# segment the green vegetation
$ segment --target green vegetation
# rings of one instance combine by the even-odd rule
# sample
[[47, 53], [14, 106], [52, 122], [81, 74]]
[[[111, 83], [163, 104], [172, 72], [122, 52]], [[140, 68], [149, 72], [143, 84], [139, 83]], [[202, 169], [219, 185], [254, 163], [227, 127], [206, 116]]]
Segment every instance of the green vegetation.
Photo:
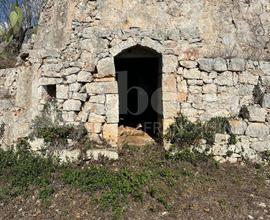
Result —
[[236, 144], [236, 137], [232, 134], [229, 122], [227, 118], [219, 117], [213, 118], [203, 123], [201, 122], [193, 122], [189, 121], [186, 117], [180, 114], [176, 119], [174, 123], [169, 128], [165, 137], [175, 148], [182, 149], [187, 147], [196, 146], [200, 145], [202, 139], [206, 140], [206, 144], [210, 146], [214, 144], [215, 140], [215, 136], [217, 133], [226, 134], [230, 134], [230, 139], [229, 144]]
[[[79, 165], [71, 164], [64, 164], [60, 165], [55, 158], [44, 158], [30, 150], [26, 140], [21, 140], [18, 145], [15, 151], [11, 149], [7, 151], [0, 150], [0, 201], [3, 203], [9, 203], [14, 198], [18, 196], [26, 197], [35, 195], [37, 199], [41, 200], [46, 207], [55, 199], [55, 193], [64, 188], [76, 190], [76, 194], [80, 193], [89, 196], [89, 205], [99, 213], [107, 213], [105, 218], [123, 219], [130, 207], [144, 206], [147, 204], [152, 213], [169, 212], [174, 212], [175, 209], [179, 209], [178, 198], [184, 198], [188, 195], [191, 189], [204, 190], [213, 189], [217, 184], [217, 191], [221, 190], [220, 185], [227, 184], [242, 187], [246, 181], [246, 177], [239, 177], [239, 171], [235, 167], [227, 168], [222, 165], [218, 165], [211, 157], [199, 152], [193, 152], [187, 149], [177, 153], [173, 156], [166, 153], [162, 147], [156, 146], [147, 146], [140, 148], [125, 146], [121, 153], [121, 159], [118, 161], [108, 161], [104, 160], [97, 162], [92, 162], [88, 165], [83, 163]], [[264, 180], [270, 176], [263, 167], [257, 170], [253, 166], [254, 176], [256, 182], [262, 190]], [[221, 203], [225, 205], [223, 199]], [[252, 170], [250, 167], [246, 170]]]
[[13, 148], [6, 151], [0, 149], [0, 176], [2, 180], [5, 183], [3, 187], [0, 188], [0, 198], [5, 199], [16, 196], [26, 193], [30, 186], [35, 186], [43, 188], [48, 188], [51, 183], [51, 174], [54, 172], [58, 165], [52, 158], [44, 158], [37, 154], [31, 151], [27, 141], [23, 139], [19, 141], [16, 147], [16, 152]]
[[64, 124], [62, 118], [62, 113], [57, 109], [54, 99], [52, 101], [46, 104], [43, 110], [41, 115], [35, 118], [32, 123], [32, 131], [30, 135], [30, 139], [38, 138], [42, 138], [45, 144], [44, 149], [45, 153], [49, 153], [45, 151], [50, 151], [56, 149], [63, 149], [67, 147], [68, 143], [68, 138], [75, 142], [78, 146], [76, 147], [85, 147], [86, 150], [92, 147], [92, 144], [87, 135], [87, 131], [83, 125], [76, 126], [68, 125]]
[[98, 199], [94, 197], [94, 200], [101, 204], [102, 209], [107, 209], [111, 208], [114, 213], [114, 216], [121, 216], [128, 201], [129, 195], [136, 200], [142, 200], [143, 196], [143, 187], [148, 179], [147, 175], [143, 172], [137, 172], [126, 169], [122, 169], [116, 172], [112, 171], [107, 167], [99, 167], [91, 166], [85, 170], [71, 169], [73, 168], [66, 169], [63, 175], [64, 182], [73, 186], [78, 187], [84, 191], [94, 193], [100, 191], [102, 192]]
[[266, 151], [265, 151], [261, 153], [261, 155], [262, 159], [268, 163], [270, 163], [270, 150]]
[[0, 140], [3, 136], [5, 131], [5, 125], [6, 124], [2, 123], [0, 125]]
[[0, 25], [0, 38], [2, 38], [5, 42], [9, 44], [13, 39], [13, 38], [20, 39], [23, 32], [23, 26], [22, 28], [23, 22], [23, 13], [22, 9], [19, 5], [18, 0], [16, 3], [12, 5], [10, 15], [9, 13], [8, 20], [8, 27], [1, 27]]
[[[159, 150], [153, 146], [145, 147], [144, 152], [132, 150], [135, 148], [130, 147], [124, 150], [125, 156], [142, 153], [145, 157], [140, 156], [140, 166], [135, 162], [134, 166], [121, 166], [117, 169], [112, 168], [110, 162], [106, 162], [80, 167], [73, 166], [72, 164], [59, 164], [56, 158], [45, 158], [31, 151], [28, 144], [27, 140], [22, 139], [18, 144], [15, 151], [11, 149], [7, 151], [0, 150], [0, 201], [6, 201], [19, 195], [27, 195], [33, 188], [38, 191], [38, 198], [47, 204], [55, 192], [53, 184], [53, 178], [56, 173], [60, 177], [59, 181], [63, 184], [72, 186], [79, 189], [83, 192], [89, 193], [91, 200], [93, 204], [98, 203], [101, 210], [106, 211], [111, 210], [114, 218], [118, 219], [122, 217], [130, 201], [142, 203], [146, 198], [150, 197], [163, 206], [166, 211], [172, 208], [170, 202], [170, 189], [178, 186], [177, 182], [181, 176], [193, 178], [192, 172], [182, 168], [176, 169], [181, 165], [177, 161], [170, 158], [166, 158], [164, 150]], [[189, 157], [181, 157], [181, 161], [192, 162], [195, 166], [198, 162], [199, 164], [208, 163], [208, 156], [203, 159], [195, 156], [191, 161]]]

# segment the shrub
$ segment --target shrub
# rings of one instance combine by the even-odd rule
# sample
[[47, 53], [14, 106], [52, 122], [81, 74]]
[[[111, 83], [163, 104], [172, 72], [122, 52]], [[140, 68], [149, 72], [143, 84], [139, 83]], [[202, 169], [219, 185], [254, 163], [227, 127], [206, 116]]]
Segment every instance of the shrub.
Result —
[[175, 121], [169, 128], [165, 136], [165, 137], [174, 147], [181, 148], [189, 147], [194, 146], [198, 146], [203, 138], [206, 142], [210, 146], [215, 143], [215, 135], [218, 133], [226, 134], [226, 133], [230, 134], [231, 138], [230, 139], [230, 143], [232, 144], [236, 142], [236, 137], [232, 134], [229, 122], [227, 118], [221, 117], [212, 118], [204, 123], [198, 122], [193, 122], [189, 121], [186, 117], [181, 114], [175, 119]]
[[202, 124], [200, 123], [193, 123], [189, 121], [186, 117], [180, 114], [175, 120], [175, 124], [174, 122], [169, 128], [165, 137], [168, 140], [175, 146], [178, 147], [185, 147], [199, 144], [199, 142], [203, 137], [203, 131]]

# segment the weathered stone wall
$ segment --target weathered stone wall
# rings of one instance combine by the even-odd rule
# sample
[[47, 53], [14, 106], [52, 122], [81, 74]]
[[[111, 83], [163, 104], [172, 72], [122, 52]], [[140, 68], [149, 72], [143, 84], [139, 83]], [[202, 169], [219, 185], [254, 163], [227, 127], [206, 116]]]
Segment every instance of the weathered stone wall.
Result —
[[7, 130], [8, 122], [8, 120], [7, 120], [9, 112], [13, 110], [15, 105], [15, 98], [17, 90], [16, 85], [16, 81], [18, 73], [16, 69], [2, 69], [4, 70], [0, 70], [0, 124], [1, 130], [0, 141], [0, 145], [2, 145], [4, 141], [4, 131], [3, 129]]
[[[269, 120], [269, 99], [270, 65], [269, 61], [270, 2], [266, 0], [235, 1], [203, 0], [180, 1], [170, 0], [161, 1], [147, 0], [142, 1], [118, 0], [99, 0], [95, 1], [81, 0], [73, 0], [55, 1], [49, 0], [44, 8], [35, 42], [29, 51], [29, 57], [25, 64], [24, 71], [19, 84], [27, 87], [23, 96], [26, 99], [17, 99], [17, 105], [24, 109], [23, 114], [24, 120], [16, 118], [18, 123], [22, 121], [25, 128], [22, 133], [26, 133], [32, 119], [41, 112], [48, 97], [48, 89], [55, 86], [57, 102], [66, 123], [76, 124], [84, 123], [92, 139], [98, 142], [105, 138], [113, 147], [117, 147], [119, 114], [117, 82], [115, 76], [114, 57], [126, 49], [139, 45], [157, 51], [162, 57], [162, 81], [163, 127], [164, 132], [172, 122], [177, 113], [181, 112], [192, 120], [205, 120], [217, 116], [234, 118], [231, 123], [234, 132], [239, 140], [237, 146], [230, 146], [234, 160], [243, 156], [253, 159], [258, 159], [258, 152], [270, 149]], [[218, 137], [218, 145], [212, 149], [217, 156], [224, 156], [224, 152], [228, 150], [225, 137]], [[13, 138], [20, 136], [16, 134]]]

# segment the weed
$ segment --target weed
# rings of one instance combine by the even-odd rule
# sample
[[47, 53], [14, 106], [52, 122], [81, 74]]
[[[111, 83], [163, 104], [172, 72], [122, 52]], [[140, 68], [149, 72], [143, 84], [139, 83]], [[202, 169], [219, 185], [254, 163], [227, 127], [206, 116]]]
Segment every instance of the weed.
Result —
[[73, 140], [79, 147], [83, 148], [88, 149], [92, 148], [92, 143], [89, 139], [87, 135], [87, 131], [85, 127], [81, 124], [75, 127], [71, 125], [67, 125], [63, 123], [62, 118], [62, 113], [58, 109], [54, 100], [50, 101], [44, 107], [41, 116], [37, 116], [32, 123], [32, 131], [30, 135], [30, 139], [38, 138], [42, 138], [45, 143], [44, 150], [46, 155], [46, 151], [50, 151], [56, 148], [61, 149], [66, 148], [68, 144], [68, 139]]
[[192, 150], [187, 148], [182, 150], [176, 151], [171, 151], [166, 154], [166, 158], [170, 160], [177, 161], [183, 161], [188, 162], [194, 165], [199, 164], [197, 163], [207, 162], [213, 159], [211, 155], [204, 154], [206, 153], [201, 153], [195, 150]]
[[233, 155], [233, 151], [227, 151], [226, 154], [227, 157], [231, 157]]
[[189, 121], [186, 117], [181, 114], [175, 119], [175, 121], [169, 128], [164, 138], [169, 141], [174, 147], [182, 149], [187, 147], [198, 146], [202, 140], [205, 140], [208, 146], [212, 146], [215, 142], [215, 137], [217, 133], [226, 134], [230, 134], [229, 144], [236, 144], [236, 135], [232, 134], [230, 125], [228, 119], [223, 117], [216, 117], [209, 120], [203, 123], [199, 122], [193, 122]]
[[[84, 170], [68, 169], [64, 171], [63, 178], [64, 182], [73, 186], [79, 187], [84, 191], [96, 192], [102, 189], [102, 194], [100, 198], [96, 198], [100, 203], [102, 208], [107, 208], [111, 207], [113, 211], [114, 215], [118, 216], [123, 210], [129, 196], [136, 200], [143, 200], [143, 195], [142, 188], [147, 181], [147, 177], [144, 173], [140, 173], [132, 172], [126, 169], [122, 169], [118, 172], [114, 172], [107, 168], [101, 167], [97, 167], [93, 166], [88, 169]], [[120, 206], [122, 208], [120, 211]]]
[[175, 119], [175, 123], [172, 124], [169, 128], [166, 135], [165, 134], [165, 138], [171, 142], [174, 146], [182, 148], [185, 147], [198, 144], [199, 142], [203, 137], [202, 135], [203, 131], [201, 123], [193, 123], [189, 121], [186, 117], [181, 114]]
[[207, 144], [212, 145], [215, 143], [215, 135], [218, 133], [224, 134], [227, 133], [231, 133], [230, 126], [228, 119], [223, 117], [215, 117], [204, 123], [203, 128], [203, 138], [206, 140]]
[[261, 154], [262, 159], [267, 162], [270, 163], [270, 150], [266, 151], [263, 151]]
[[44, 185], [46, 186], [42, 187], [40, 191], [39, 190], [38, 198], [42, 200], [44, 202], [50, 201], [49, 200], [54, 193], [54, 190], [52, 186], [50, 185]]
[[5, 151], [0, 149], [0, 175], [10, 187], [10, 196], [19, 195], [25, 193], [29, 187], [33, 185], [45, 187], [50, 184], [51, 173], [55, 171], [56, 165], [52, 158], [43, 158], [31, 151], [29, 146], [27, 140], [21, 139], [16, 147], [16, 152], [12, 149]]
[[6, 124], [2, 123], [0, 125], [0, 139], [3, 138], [5, 130], [5, 125]]

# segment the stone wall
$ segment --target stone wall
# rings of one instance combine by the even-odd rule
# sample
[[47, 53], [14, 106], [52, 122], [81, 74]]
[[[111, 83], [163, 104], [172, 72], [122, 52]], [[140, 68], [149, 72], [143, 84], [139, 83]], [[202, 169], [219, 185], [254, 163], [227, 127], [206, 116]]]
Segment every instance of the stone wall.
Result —
[[[21, 108], [23, 113], [14, 120], [18, 123], [22, 123], [24, 128], [21, 134], [12, 135], [13, 139], [27, 134], [32, 119], [41, 112], [49, 98], [54, 93], [65, 122], [74, 125], [84, 123], [92, 140], [99, 142], [104, 139], [115, 148], [117, 147], [119, 114], [118, 91], [115, 75], [114, 57], [123, 51], [138, 45], [154, 50], [162, 56], [162, 92], [163, 114], [163, 132], [173, 121], [175, 116], [180, 112], [192, 120], [205, 120], [218, 116], [232, 118], [231, 123], [234, 132], [239, 140], [237, 146], [230, 146], [233, 152], [233, 158], [240, 158], [245, 154], [248, 158], [257, 159], [259, 152], [270, 149], [269, 142], [270, 137], [269, 132], [270, 85], [269, 40], [270, 2], [265, 0], [237, 1], [226, 0], [222, 1], [217, 0], [209, 1], [204, 0], [178, 1], [171, 0], [159, 1], [99, 0], [95, 1], [79, 0], [48, 1], [41, 16], [38, 33], [32, 47], [26, 52], [30, 55], [24, 64], [22, 77], [18, 79], [20, 88], [27, 88], [22, 96], [17, 96], [16, 106]], [[213, 150], [215, 155], [224, 157], [226, 137], [217, 136], [218, 145]]]
[[16, 69], [3, 69], [1, 70], [0, 71], [0, 127], [2, 128], [0, 138], [0, 145], [2, 145], [4, 141], [4, 134], [3, 127], [6, 131], [7, 130], [8, 122], [8, 120], [7, 120], [9, 112], [13, 110], [15, 105], [15, 99], [17, 90], [16, 81], [18, 73]]

